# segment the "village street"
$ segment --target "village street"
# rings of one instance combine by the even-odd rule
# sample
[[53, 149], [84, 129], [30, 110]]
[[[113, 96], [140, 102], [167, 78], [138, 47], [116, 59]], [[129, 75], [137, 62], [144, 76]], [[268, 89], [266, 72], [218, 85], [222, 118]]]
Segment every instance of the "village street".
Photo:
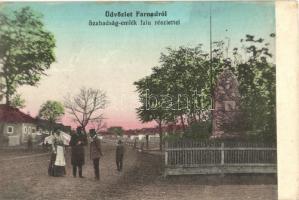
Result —
[[86, 163], [83, 169], [83, 175], [86, 177], [82, 179], [72, 177], [71, 172], [70, 157], [67, 155], [67, 175], [64, 177], [49, 177], [47, 173], [49, 154], [38, 152], [30, 153], [19, 150], [13, 150], [0, 151], [0, 200], [13, 199], [70, 199], [85, 200], [104, 199], [127, 200], [131, 199], [142, 200], [167, 199], [182, 200], [191, 200], [195, 199], [206, 200], [239, 200], [243, 199], [262, 200], [270, 200], [277, 199], [277, 186], [275, 182], [275, 177], [271, 176], [231, 176], [199, 176], [169, 177], [165, 180], [162, 176], [162, 160], [160, 156], [137, 152], [127, 146], [124, 167], [124, 172], [118, 173], [116, 169], [114, 160], [115, 152], [114, 146], [107, 144], [103, 144], [104, 156], [100, 161], [101, 179], [98, 183], [93, 177], [93, 169], [91, 161], [86, 157]]

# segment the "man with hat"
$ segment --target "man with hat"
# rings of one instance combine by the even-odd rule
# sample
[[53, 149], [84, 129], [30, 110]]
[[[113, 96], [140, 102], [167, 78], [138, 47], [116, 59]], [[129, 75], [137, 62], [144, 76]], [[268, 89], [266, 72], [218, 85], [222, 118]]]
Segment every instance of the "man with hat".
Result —
[[82, 129], [82, 127], [78, 127], [77, 130], [77, 132], [72, 134], [71, 136], [70, 145], [72, 147], [71, 152], [71, 163], [73, 167], [73, 176], [76, 177], [77, 171], [77, 167], [78, 169], [80, 178], [83, 178], [82, 171], [82, 167], [85, 163], [85, 159], [84, 146], [88, 145], [87, 144], [87, 138], [85, 133]]
[[124, 147], [123, 142], [120, 140], [119, 139], [117, 144], [116, 151], [116, 161], [117, 169], [120, 173], [122, 171], [123, 165], [123, 159], [125, 150]]
[[95, 179], [98, 180], [100, 179], [99, 162], [101, 156], [103, 156], [102, 152], [100, 139], [97, 137], [97, 133], [96, 133], [95, 129], [91, 129], [90, 132], [91, 141], [90, 146], [90, 157], [93, 161], [94, 171], [95, 175]]

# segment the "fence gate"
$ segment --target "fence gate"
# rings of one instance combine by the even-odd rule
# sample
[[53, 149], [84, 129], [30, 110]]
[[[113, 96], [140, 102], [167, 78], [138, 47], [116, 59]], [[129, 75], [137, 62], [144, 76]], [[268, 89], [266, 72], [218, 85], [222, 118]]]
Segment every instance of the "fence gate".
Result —
[[199, 141], [189, 141], [184, 140], [178, 141], [165, 142], [165, 176], [170, 175], [195, 174], [214, 174], [237, 173], [277, 173], [276, 145], [274, 144], [253, 143], [227, 142], [205, 141], [207, 142]]

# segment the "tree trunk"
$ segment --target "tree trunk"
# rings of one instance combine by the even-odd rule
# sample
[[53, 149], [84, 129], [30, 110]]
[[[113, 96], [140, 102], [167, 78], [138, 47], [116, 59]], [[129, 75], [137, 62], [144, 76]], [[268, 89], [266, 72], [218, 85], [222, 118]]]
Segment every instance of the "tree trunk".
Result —
[[50, 135], [52, 135], [54, 131], [54, 125], [52, 121], [48, 121], [51, 123], [49, 123], [49, 127]]
[[195, 112], [192, 113], [193, 121], [193, 122], [197, 123], [197, 120]]
[[5, 76], [4, 75], [5, 81], [6, 86], [4, 87], [6, 87], [5, 96], [6, 105], [10, 105], [11, 104], [11, 100], [10, 99], [12, 91], [11, 84], [9, 82], [8, 78]]
[[180, 116], [180, 117], [183, 130], [185, 133], [185, 125], [182, 113]]
[[159, 143], [160, 141], [159, 146], [160, 151], [162, 151], [162, 141], [163, 143], [162, 138], [163, 134], [162, 129], [162, 123], [160, 120], [158, 124], [159, 124], [159, 137], [160, 140]]
[[7, 90], [5, 94], [6, 105], [10, 105], [11, 104], [9, 92]]
[[197, 114], [198, 118], [198, 122], [201, 122], [202, 121], [201, 114], [203, 112], [199, 111]]
[[82, 126], [82, 132], [85, 134], [87, 134], [86, 129], [86, 125], [84, 126]]

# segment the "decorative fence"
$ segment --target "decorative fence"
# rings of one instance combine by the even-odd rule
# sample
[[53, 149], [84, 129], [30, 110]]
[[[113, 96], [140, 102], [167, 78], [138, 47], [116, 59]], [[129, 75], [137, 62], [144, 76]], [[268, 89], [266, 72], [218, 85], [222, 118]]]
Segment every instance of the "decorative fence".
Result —
[[276, 148], [275, 144], [251, 143], [230, 142], [208, 141], [204, 142], [200, 141], [174, 141], [165, 143], [165, 175], [196, 174], [207, 174], [240, 173], [276, 173], [277, 169], [276, 165], [277, 161], [276, 156]]
[[[150, 141], [146, 142], [146, 140], [139, 140], [137, 139], [133, 140], [126, 138], [127, 139], [122, 139], [122, 140], [124, 144], [133, 148], [141, 151], [146, 150], [158, 150], [159, 148], [159, 142], [155, 141]], [[104, 138], [103, 141], [107, 143], [113, 144], [117, 144], [118, 139], [108, 139]]]

